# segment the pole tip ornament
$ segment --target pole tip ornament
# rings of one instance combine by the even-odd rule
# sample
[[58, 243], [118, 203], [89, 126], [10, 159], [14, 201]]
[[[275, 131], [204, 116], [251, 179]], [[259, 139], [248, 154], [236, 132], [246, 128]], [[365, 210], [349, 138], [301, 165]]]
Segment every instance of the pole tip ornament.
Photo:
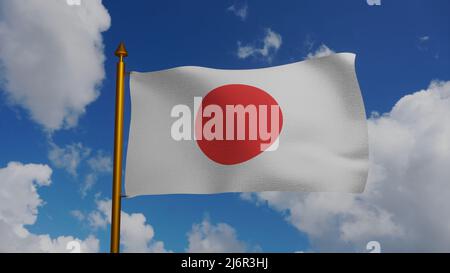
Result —
[[127, 57], [128, 55], [128, 53], [123, 42], [121, 42], [115, 52], [115, 55], [118, 57]]

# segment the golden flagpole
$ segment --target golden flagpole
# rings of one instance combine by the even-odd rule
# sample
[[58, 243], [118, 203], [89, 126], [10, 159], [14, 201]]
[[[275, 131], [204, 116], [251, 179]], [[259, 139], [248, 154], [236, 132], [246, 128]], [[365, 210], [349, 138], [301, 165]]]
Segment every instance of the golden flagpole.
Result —
[[115, 123], [114, 148], [113, 183], [111, 225], [111, 238], [110, 253], [119, 253], [120, 239], [120, 225], [121, 203], [121, 190], [123, 143], [123, 127], [124, 105], [124, 88], [125, 68], [124, 57], [129, 56], [122, 41], [115, 52], [115, 54], [119, 59], [117, 64], [116, 85]]

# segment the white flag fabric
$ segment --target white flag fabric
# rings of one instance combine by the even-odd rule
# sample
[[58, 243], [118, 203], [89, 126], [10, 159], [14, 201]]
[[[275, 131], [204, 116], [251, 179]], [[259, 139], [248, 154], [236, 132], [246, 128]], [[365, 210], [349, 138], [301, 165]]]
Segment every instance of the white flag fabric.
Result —
[[275, 67], [247, 70], [224, 70], [190, 66], [146, 73], [132, 72], [130, 77], [131, 107], [131, 121], [127, 153], [125, 180], [126, 196], [152, 194], [177, 194], [186, 193], [201, 194], [227, 192], [290, 191], [360, 192], [365, 188], [368, 172], [368, 137], [365, 110], [355, 71], [355, 55], [350, 53], [340, 53], [329, 56]]

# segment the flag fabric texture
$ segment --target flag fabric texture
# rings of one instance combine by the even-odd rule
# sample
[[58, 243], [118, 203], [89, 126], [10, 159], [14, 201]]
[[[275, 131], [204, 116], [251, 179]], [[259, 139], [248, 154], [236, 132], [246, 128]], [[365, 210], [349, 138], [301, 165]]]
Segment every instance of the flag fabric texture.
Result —
[[355, 55], [350, 53], [340, 53], [329, 56], [274, 67], [246, 70], [226, 70], [189, 66], [148, 73], [132, 72], [130, 76], [131, 108], [131, 121], [127, 152], [125, 176], [125, 191], [127, 196], [154, 194], [202, 194], [226, 192], [290, 191], [327, 192], [363, 192], [368, 174], [368, 137], [365, 110], [355, 71]]

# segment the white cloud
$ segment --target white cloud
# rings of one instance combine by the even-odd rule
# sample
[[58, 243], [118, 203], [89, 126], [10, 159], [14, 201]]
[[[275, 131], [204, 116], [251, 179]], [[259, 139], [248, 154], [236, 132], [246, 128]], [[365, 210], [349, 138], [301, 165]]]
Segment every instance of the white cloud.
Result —
[[374, 240], [380, 241], [382, 251], [450, 251], [450, 198], [450, 167], [450, 102], [450, 82], [441, 82], [435, 81], [426, 89], [401, 98], [389, 113], [380, 116], [375, 114], [369, 121], [370, 157], [371, 165], [367, 187], [364, 194], [299, 193], [281, 193], [277, 192], [261, 193], [253, 196], [259, 202], [267, 201], [270, 206], [286, 214], [287, 220], [301, 231], [308, 234], [313, 246], [319, 250], [330, 251], [339, 250], [364, 251], [367, 242]]
[[111, 172], [112, 170], [112, 161], [110, 156], [106, 155], [101, 151], [98, 151], [96, 155], [88, 160], [87, 162], [90, 167], [93, 171], [102, 173], [107, 172]]
[[71, 213], [70, 214], [75, 218], [80, 221], [83, 221], [85, 219], [85, 215], [79, 210], [73, 210], [69, 212]]
[[110, 156], [105, 155], [102, 151], [98, 151], [96, 155], [87, 160], [87, 163], [89, 167], [90, 171], [86, 176], [83, 185], [82, 183], [81, 191], [82, 197], [85, 197], [90, 189], [94, 186], [100, 176], [104, 174], [111, 173], [112, 171], [112, 161]]
[[428, 51], [430, 46], [430, 36], [426, 35], [424, 36], [422, 36], [418, 37], [417, 45], [416, 45], [419, 50], [422, 51]]
[[78, 174], [77, 170], [81, 162], [85, 159], [91, 155], [91, 149], [86, 147], [81, 143], [74, 143], [67, 145], [64, 147], [60, 147], [51, 141], [50, 148], [48, 153], [48, 157], [54, 166], [58, 168], [62, 168], [72, 175], [76, 177]]
[[251, 57], [261, 57], [265, 59], [270, 62], [272, 60], [273, 56], [280, 48], [282, 43], [282, 39], [281, 35], [275, 32], [268, 28], [266, 31], [266, 35], [262, 42], [262, 47], [256, 47], [252, 45], [244, 45], [238, 40], [238, 47], [237, 56], [241, 59], [245, 59]]
[[331, 55], [335, 53], [335, 52], [326, 46], [327, 45], [322, 44], [316, 51], [307, 55], [306, 59], [310, 59], [319, 58]]
[[88, 169], [87, 174], [85, 175], [80, 188], [81, 196], [85, 197], [92, 188], [99, 178], [99, 176], [112, 172], [112, 161], [110, 156], [105, 155], [103, 151], [97, 151], [95, 155], [92, 155], [92, 149], [83, 145], [82, 143], [74, 143], [61, 147], [56, 144], [51, 140], [49, 144], [50, 146], [48, 156], [52, 164], [56, 167], [65, 169], [70, 174], [76, 178], [78, 175], [78, 169], [82, 164], [86, 164]]
[[31, 119], [50, 131], [76, 126], [79, 116], [86, 112], [86, 107], [98, 97], [99, 93], [97, 89], [105, 75], [103, 64], [104, 60], [102, 38], [101, 33], [110, 27], [110, 16], [100, 0], [83, 1], [80, 6], [68, 6], [65, 1], [55, 0], [42, 1], [38, 0], [19, 1], [15, 0], [2, 0], [0, 4], [0, 58], [4, 88], [11, 104], [18, 104], [29, 111]]
[[100, 211], [92, 211], [88, 216], [88, 222], [91, 227], [95, 230], [100, 229], [106, 229], [106, 228], [108, 224], [108, 218], [106, 218], [105, 214], [104, 214]]
[[247, 17], [248, 13], [248, 7], [247, 3], [239, 4], [237, 3], [227, 8], [227, 12], [228, 11], [232, 12], [235, 16], [239, 17], [242, 21], [245, 21]]
[[125, 252], [166, 252], [163, 242], [159, 241], [152, 241], [154, 235], [154, 231], [152, 226], [146, 223], [146, 217], [141, 213], [134, 213], [130, 214], [122, 212], [121, 216], [121, 220], [123, 224], [121, 228], [121, 243], [123, 244]]
[[186, 251], [195, 253], [198, 252], [207, 252], [211, 253], [220, 252], [246, 252], [246, 247], [245, 243], [238, 240], [236, 232], [233, 227], [225, 223], [219, 223], [216, 225], [211, 224], [209, 220], [205, 219], [199, 224], [194, 224], [191, 231], [188, 234], [188, 240], [189, 244]]
[[52, 171], [47, 165], [33, 164], [23, 164], [16, 162], [11, 162], [4, 168], [0, 168], [0, 252], [68, 252], [65, 245], [70, 241], [77, 240], [81, 245], [81, 251], [86, 252], [97, 252], [99, 249], [99, 241], [91, 235], [84, 240], [77, 239], [72, 236], [60, 236], [56, 238], [52, 238], [47, 234], [33, 234], [26, 227], [32, 225], [36, 222], [38, 215], [38, 209], [44, 203], [37, 192], [38, 187], [49, 186], [51, 182], [51, 177]]
[[83, 253], [99, 252], [99, 240], [92, 235], [88, 236], [85, 240], [81, 240], [70, 236], [61, 236], [54, 239], [51, 238], [47, 235], [40, 235], [39, 237], [40, 241], [40, 245], [41, 249], [45, 252], [51, 252], [66, 253], [71, 251], [71, 249], [68, 249], [68, 243], [73, 241], [77, 241], [80, 245], [80, 252]]
[[[244, 252], [248, 249], [245, 243], [238, 240], [236, 232], [234, 228], [224, 223], [220, 223], [216, 225], [212, 224], [206, 219], [199, 224], [194, 224], [191, 231], [187, 234], [189, 244], [186, 250], [188, 252]], [[154, 229], [147, 221], [146, 217], [141, 213], [128, 213], [121, 211], [121, 244], [123, 248], [123, 252], [154, 252], [158, 253], [171, 251], [166, 250], [163, 242], [154, 240]], [[96, 201], [98, 208], [87, 215], [86, 219], [90, 227], [95, 230], [100, 229], [106, 229], [111, 222], [111, 199], [100, 199]], [[260, 247], [256, 246], [253, 251], [260, 251]]]
[[430, 36], [421, 36], [420, 38], [419, 36], [419, 41], [424, 42], [428, 41], [430, 38]]
[[86, 197], [88, 193], [93, 187], [97, 181], [98, 177], [97, 174], [93, 173], [88, 173], [85, 178], [81, 186], [80, 191], [82, 198]]
[[[123, 211], [121, 213], [121, 244], [123, 247], [123, 252], [167, 252], [162, 241], [158, 241], [154, 240], [154, 231], [152, 226], [146, 223], [146, 217], [141, 213], [135, 213], [129, 214]], [[88, 214], [88, 220], [91, 227], [95, 229], [102, 228], [106, 228], [111, 222], [111, 200], [104, 199], [106, 200], [97, 200], [97, 209]]]

